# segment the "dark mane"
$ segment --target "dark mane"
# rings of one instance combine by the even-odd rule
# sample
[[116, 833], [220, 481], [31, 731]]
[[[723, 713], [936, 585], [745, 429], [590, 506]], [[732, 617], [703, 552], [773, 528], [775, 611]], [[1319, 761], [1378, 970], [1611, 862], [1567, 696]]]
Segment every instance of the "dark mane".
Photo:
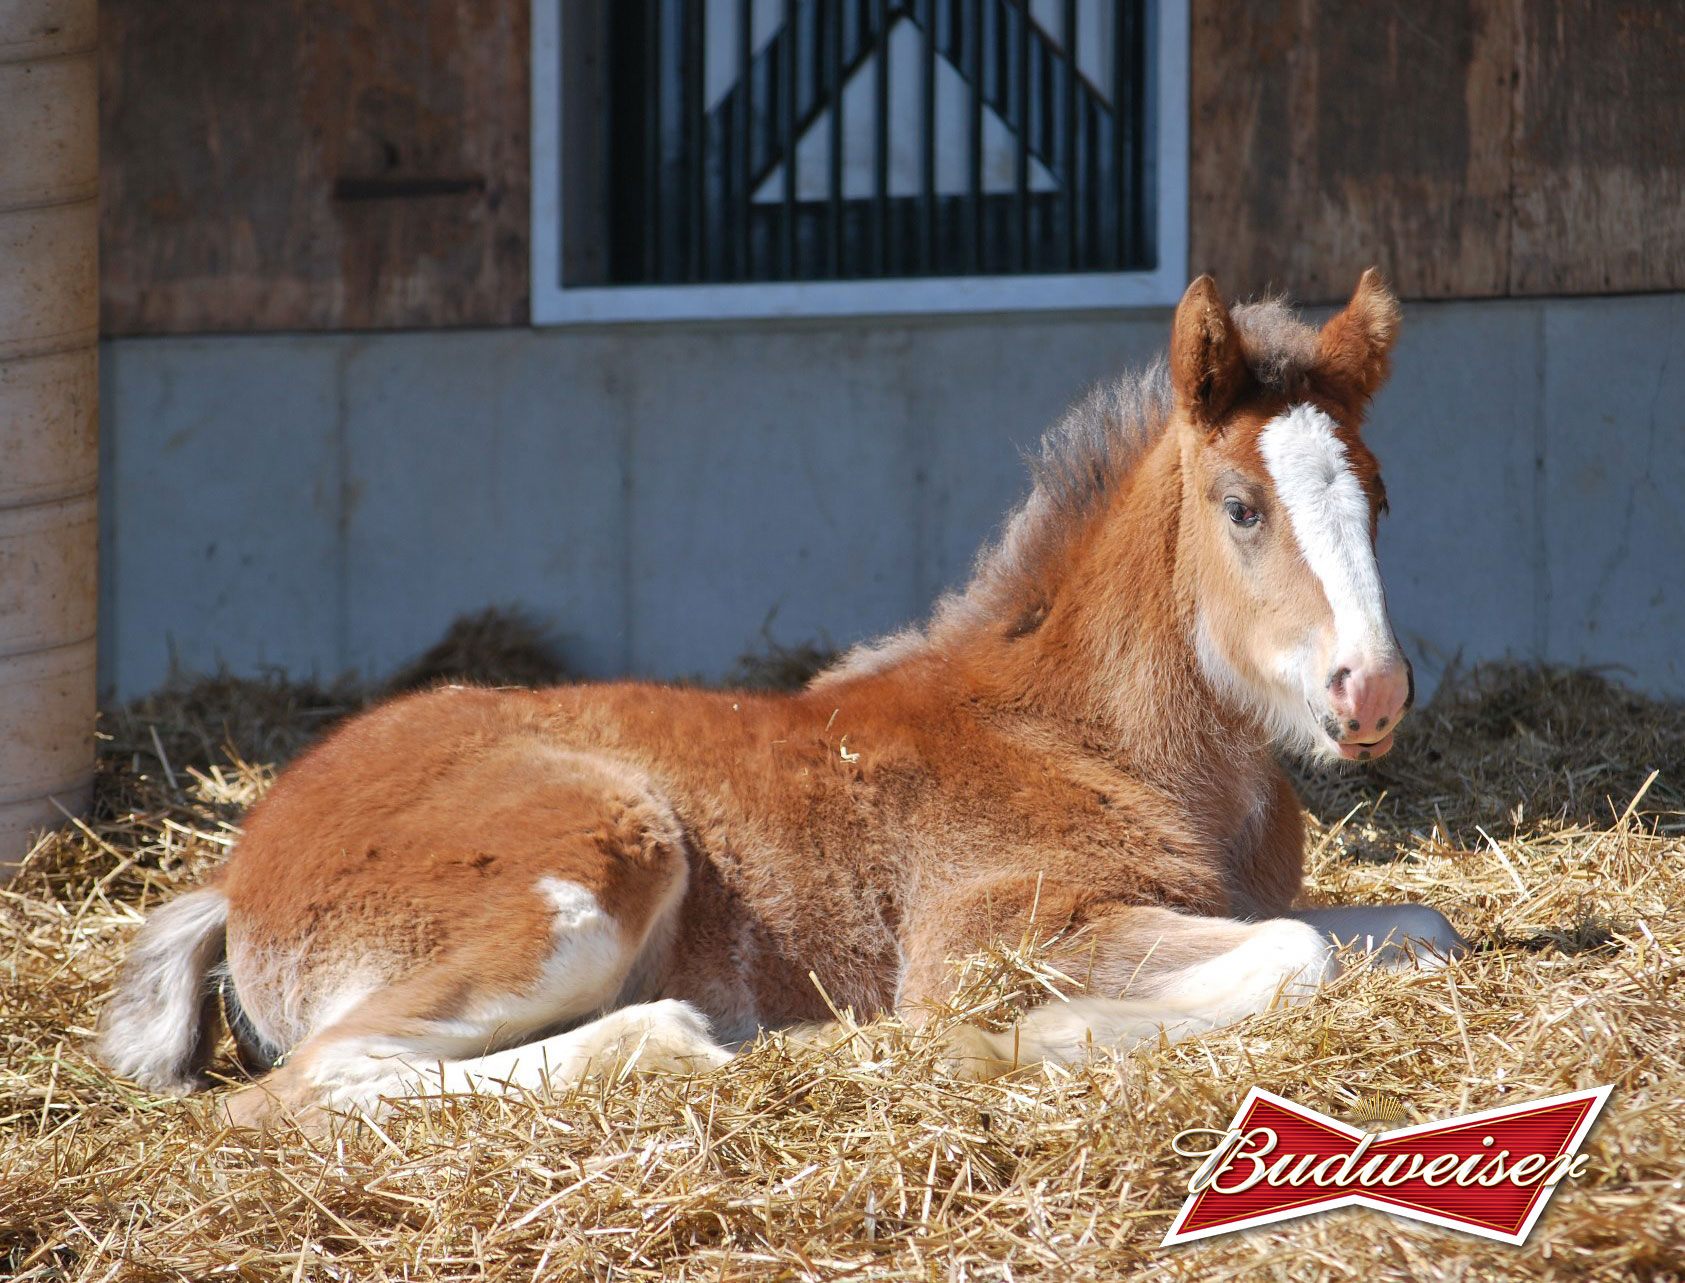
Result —
[[[969, 584], [938, 602], [927, 630], [910, 629], [858, 647], [815, 680], [823, 683], [878, 668], [932, 641], [940, 648], [947, 639], [986, 621], [1006, 621], [1013, 630], [1035, 627], [1069, 545], [1146, 450], [1162, 433], [1173, 407], [1167, 360], [1161, 356], [1146, 368], [1091, 387], [1045, 434], [1029, 459], [1031, 492], [1006, 519], [997, 538], [980, 549]], [[1248, 366], [1256, 382], [1267, 390], [1295, 396], [1316, 362], [1317, 329], [1300, 320], [1284, 298], [1273, 297], [1231, 309]]]
[[[1050, 577], [1069, 543], [1165, 427], [1173, 406], [1167, 363], [1162, 356], [1145, 369], [1093, 387], [1045, 433], [1030, 460], [1032, 486], [1029, 495], [1007, 518], [997, 539], [980, 550], [969, 585], [942, 601], [932, 622], [933, 637], [949, 626], [977, 620], [977, 616], [1024, 615], [1027, 626], [1050, 584]], [[1293, 395], [1302, 387], [1316, 360], [1317, 329], [1301, 320], [1283, 298], [1269, 298], [1232, 309], [1252, 377], [1266, 390]]]

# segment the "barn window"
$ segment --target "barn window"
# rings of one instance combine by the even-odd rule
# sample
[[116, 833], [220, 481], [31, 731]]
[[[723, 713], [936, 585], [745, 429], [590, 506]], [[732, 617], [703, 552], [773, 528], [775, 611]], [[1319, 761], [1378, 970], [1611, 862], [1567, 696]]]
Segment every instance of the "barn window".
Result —
[[536, 0], [534, 19], [534, 318], [538, 322], [1120, 306], [1174, 302], [1185, 267], [1187, 0]]

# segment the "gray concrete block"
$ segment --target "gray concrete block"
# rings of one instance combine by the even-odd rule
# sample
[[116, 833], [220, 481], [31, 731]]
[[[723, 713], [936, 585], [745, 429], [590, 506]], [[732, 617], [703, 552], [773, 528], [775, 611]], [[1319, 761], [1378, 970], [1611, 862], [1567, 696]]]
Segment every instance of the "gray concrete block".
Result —
[[[436, 639], [455, 615], [499, 603], [520, 603], [553, 622], [582, 674], [717, 675], [765, 640], [849, 643], [922, 618], [936, 592], [964, 580], [975, 551], [1027, 486], [1020, 454], [1089, 382], [1151, 358], [1167, 342], [1168, 313], [1127, 315], [405, 334], [118, 340], [103, 349], [101, 687], [133, 696], [163, 680], [172, 655], [189, 668], [283, 666], [295, 673], [386, 672]], [[1685, 693], [1685, 673], [1673, 643], [1685, 619], [1671, 573], [1685, 554], [1685, 531], [1671, 497], [1680, 490], [1685, 296], [1601, 300], [1409, 304], [1393, 380], [1376, 403], [1369, 430], [1392, 495], [1380, 549], [1395, 621], [1429, 688], [1446, 661], [1534, 655], [1621, 667], [1640, 686]]]
[[297, 674], [336, 672], [339, 665], [335, 620], [339, 550], [339, 479], [334, 378], [337, 339], [246, 338], [130, 340], [104, 344], [101, 365], [101, 689], [131, 695], [153, 688], [167, 677], [172, 661], [199, 672], [224, 664], [246, 673], [274, 664]]
[[383, 675], [439, 638], [454, 617], [491, 605], [520, 604], [553, 624], [570, 664], [587, 676], [623, 672], [628, 658], [624, 586], [625, 508], [624, 399], [613, 378], [612, 340], [511, 331], [396, 335], [356, 341], [343, 370], [348, 507], [345, 532], [344, 662], [367, 674]]
[[1568, 663], [1614, 666], [1619, 676], [1647, 687], [1685, 691], [1685, 661], [1679, 640], [1685, 633], [1685, 589], [1680, 572], [1685, 552], [1685, 522], [1680, 504], [1685, 478], [1685, 295], [1553, 301], [1546, 308], [1544, 428], [1547, 463], [1543, 510], [1548, 581], [1544, 596], [1549, 657]]
[[1092, 383], [1143, 367], [1168, 345], [1170, 312], [1157, 310], [1117, 317], [1018, 318], [916, 330], [901, 365], [900, 382], [912, 418], [918, 424], [930, 497], [922, 525], [923, 593], [927, 598], [966, 582], [979, 546], [996, 535], [1005, 516], [1027, 494], [1030, 482], [1025, 454], [1034, 452], [1043, 433]]
[[922, 611], [915, 543], [920, 497], [914, 420], [895, 378], [907, 332], [855, 323], [835, 326], [757, 327], [628, 336], [638, 347], [629, 456], [633, 473], [629, 589], [632, 605], [632, 672], [665, 676], [722, 674], [745, 651], [764, 648], [763, 631], [784, 644], [816, 638], [843, 646], [901, 624]]
[[1378, 549], [1394, 627], [1417, 668], [1420, 699], [1429, 695], [1450, 662], [1531, 656], [1538, 647], [1539, 532], [1534, 498], [1540, 389], [1540, 304], [1497, 302], [1474, 305], [1407, 304], [1392, 377], [1375, 401], [1365, 436], [1381, 463], [1392, 513], [1381, 521]]

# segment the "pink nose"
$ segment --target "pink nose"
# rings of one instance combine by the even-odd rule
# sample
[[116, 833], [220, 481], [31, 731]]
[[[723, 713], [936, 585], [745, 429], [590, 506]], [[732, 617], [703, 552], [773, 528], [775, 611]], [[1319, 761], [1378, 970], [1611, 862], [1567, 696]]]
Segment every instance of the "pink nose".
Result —
[[1409, 662], [1396, 652], [1385, 658], [1336, 665], [1327, 682], [1330, 713], [1328, 732], [1339, 745], [1342, 755], [1363, 761], [1390, 750], [1393, 729], [1409, 708], [1414, 698], [1413, 673]]

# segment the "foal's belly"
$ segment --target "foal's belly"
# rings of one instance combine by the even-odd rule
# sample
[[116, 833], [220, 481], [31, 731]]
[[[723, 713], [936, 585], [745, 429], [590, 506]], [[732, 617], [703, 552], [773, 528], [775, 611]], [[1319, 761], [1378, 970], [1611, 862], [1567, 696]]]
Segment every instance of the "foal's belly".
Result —
[[659, 980], [658, 995], [690, 1002], [707, 1014], [722, 1038], [743, 1039], [760, 1029], [833, 1019], [833, 1009], [849, 1009], [862, 1018], [894, 1009], [901, 968], [901, 949], [884, 889], [859, 885], [859, 872], [837, 868], [815, 877], [810, 863], [771, 853], [751, 865], [741, 857], [697, 852], [693, 854], [692, 875]]

